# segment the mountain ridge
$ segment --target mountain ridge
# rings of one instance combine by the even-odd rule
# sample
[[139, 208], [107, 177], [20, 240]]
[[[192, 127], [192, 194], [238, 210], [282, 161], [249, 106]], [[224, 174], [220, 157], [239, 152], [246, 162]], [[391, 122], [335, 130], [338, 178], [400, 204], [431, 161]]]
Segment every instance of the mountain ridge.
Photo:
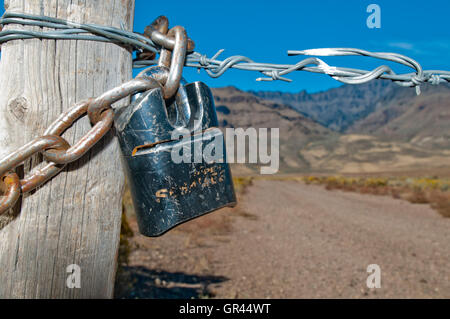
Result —
[[[436, 86], [426, 84], [422, 86], [422, 92], [418, 97], [413, 88], [406, 88], [385, 80], [379, 80], [360, 85], [345, 85], [322, 92], [309, 94], [304, 91], [297, 93], [289, 93], [265, 91], [249, 91], [255, 96], [288, 105], [301, 114], [317, 122], [330, 129], [341, 133], [362, 134], [374, 135], [385, 140], [396, 140], [404, 142], [410, 142], [436, 148], [450, 146], [450, 126], [448, 118], [448, 111], [450, 107], [450, 84], [443, 84]], [[416, 123], [422, 123], [418, 127]]]
[[[324, 92], [309, 94], [305, 92], [293, 93], [244, 91], [232, 86], [213, 89], [219, 121], [221, 127], [264, 128], [280, 127], [280, 164], [282, 172], [333, 172], [352, 173], [420, 169], [436, 167], [447, 167], [450, 162], [450, 85], [443, 85], [436, 87], [424, 85], [420, 96], [416, 96], [414, 89], [401, 87], [394, 83], [374, 81], [360, 86], [344, 86]], [[248, 173], [255, 172], [251, 165], [242, 165], [241, 168]], [[300, 112], [298, 105], [304, 106]]]
[[273, 91], [250, 91], [251, 94], [261, 98], [271, 100], [291, 106], [295, 110], [306, 116], [331, 129], [342, 133], [356, 121], [366, 116], [375, 110], [380, 97], [388, 93], [396, 88], [390, 82], [383, 80], [378, 81], [373, 81], [366, 84], [358, 85], [344, 85], [339, 87], [316, 93], [308, 93], [304, 90], [297, 93], [288, 93]]

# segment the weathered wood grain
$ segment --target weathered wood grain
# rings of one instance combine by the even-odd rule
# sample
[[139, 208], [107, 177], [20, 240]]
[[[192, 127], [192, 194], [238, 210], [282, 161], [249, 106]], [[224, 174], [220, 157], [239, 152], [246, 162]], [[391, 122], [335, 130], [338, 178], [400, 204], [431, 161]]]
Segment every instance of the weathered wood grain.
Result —
[[[116, 139], [111, 131], [95, 148], [80, 160], [68, 166], [63, 172], [39, 189], [23, 197], [20, 212], [0, 217], [0, 298], [111, 298], [113, 294], [113, 285], [116, 269], [116, 260], [119, 240], [123, 176]], [[82, 99], [95, 96], [131, 78], [131, 53], [118, 45], [85, 41], [66, 40], [62, 41], [32, 39], [12, 41], [2, 45], [0, 73], [0, 156], [7, 154], [44, 132], [47, 126], [63, 111]], [[106, 1], [88, 0], [5, 0], [5, 9], [9, 11], [39, 14], [83, 22], [110, 25], [118, 28], [123, 24], [129, 31], [133, 28], [134, 0], [110, 0]], [[91, 127], [86, 116], [65, 133], [64, 137], [71, 143], [81, 137]], [[66, 285], [68, 274], [65, 269], [72, 264], [81, 266], [81, 288], [68, 289]], [[25, 174], [37, 164], [39, 156], [26, 163], [24, 170]], [[20, 25], [13, 28], [25, 28]]]

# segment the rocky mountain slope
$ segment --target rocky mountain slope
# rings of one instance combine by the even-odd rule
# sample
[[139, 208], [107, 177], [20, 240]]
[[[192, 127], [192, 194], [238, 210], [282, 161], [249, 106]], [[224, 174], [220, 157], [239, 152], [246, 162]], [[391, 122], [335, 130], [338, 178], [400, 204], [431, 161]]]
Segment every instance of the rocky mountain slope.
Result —
[[[283, 167], [283, 171], [304, 170], [309, 167], [309, 163], [304, 160], [298, 150], [311, 141], [330, 138], [339, 134], [306, 117], [285, 105], [271, 101], [259, 98], [247, 92], [245, 92], [233, 87], [213, 89], [216, 107], [221, 127], [241, 128], [246, 129], [251, 127], [256, 129], [263, 128], [279, 128], [280, 142], [280, 166]], [[238, 169], [243, 172], [253, 172], [259, 165], [235, 165], [235, 169]]]
[[[450, 85], [444, 85], [436, 87], [423, 86], [421, 96], [416, 96], [414, 89], [406, 88], [384, 81], [375, 81], [364, 85], [346, 86], [314, 94], [302, 92], [296, 94], [276, 92], [245, 92], [232, 87], [214, 89], [217, 110], [222, 127], [265, 128], [280, 127], [280, 162], [281, 172], [332, 172], [351, 173], [391, 171], [450, 167]], [[248, 165], [240, 165], [241, 172], [257, 172]]]
[[366, 117], [355, 122], [347, 131], [353, 133], [374, 135], [386, 141], [396, 141], [407, 142], [417, 146], [435, 150], [444, 149], [450, 149], [450, 87], [445, 85], [437, 87], [424, 87], [420, 96], [412, 94], [403, 88], [399, 88], [395, 90], [396, 96], [386, 96], [381, 106]]
[[308, 117], [333, 130], [343, 132], [346, 130], [358, 120], [367, 116], [382, 105], [380, 99], [384, 96], [388, 95], [397, 88], [387, 81], [373, 81], [366, 84], [360, 85], [346, 85], [319, 93], [309, 94], [304, 91], [297, 93], [291, 93], [264, 91], [251, 91], [255, 96], [291, 106], [292, 108]]
[[385, 81], [373, 81], [363, 85], [348, 85], [315, 94], [308, 94], [304, 91], [296, 94], [277, 92], [251, 92], [256, 96], [288, 105], [302, 114], [333, 130], [343, 133], [362, 134], [374, 135], [388, 141], [394, 141], [409, 142], [419, 146], [435, 149], [450, 148], [450, 85], [433, 86], [429, 85], [422, 86], [422, 94], [417, 96], [414, 89], [401, 87], [393, 83]]

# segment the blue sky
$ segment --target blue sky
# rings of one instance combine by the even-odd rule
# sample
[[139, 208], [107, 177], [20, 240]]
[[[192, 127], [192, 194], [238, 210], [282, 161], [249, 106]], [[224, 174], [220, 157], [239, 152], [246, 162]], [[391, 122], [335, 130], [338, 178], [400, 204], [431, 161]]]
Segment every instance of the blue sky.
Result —
[[[296, 63], [300, 57], [288, 57], [285, 51], [325, 47], [355, 47], [373, 51], [396, 52], [410, 56], [420, 62], [425, 69], [439, 69], [450, 70], [450, 28], [448, 28], [448, 16], [450, 12], [450, 1], [446, 0], [389, 0], [346, 0], [288, 1], [284, 0], [272, 1], [261, 0], [193, 1], [158, 1], [136, 0], [135, 23], [135, 30], [140, 32], [159, 15], [166, 15], [172, 25], [184, 25], [188, 34], [196, 43], [196, 50], [211, 57], [219, 49], [226, 49], [221, 57], [227, 57], [231, 55], [245, 55], [258, 62]], [[245, 90], [275, 90], [295, 92], [306, 89], [310, 93], [341, 85], [327, 76], [300, 72], [288, 76], [295, 81], [291, 83], [277, 82], [255, 82], [259, 74], [254, 72], [231, 70], [218, 79], [209, 78], [203, 70], [199, 75], [194, 69], [186, 69], [184, 74], [187, 81], [201, 80], [213, 87], [233, 85]], [[341, 57], [325, 58], [326, 63], [335, 65], [370, 69], [379, 65], [379, 62], [369, 58]], [[367, 6], [373, 2], [381, 7], [381, 29], [369, 29], [365, 23], [369, 15], [366, 11]], [[394, 70], [410, 72], [406, 68], [394, 66]]]

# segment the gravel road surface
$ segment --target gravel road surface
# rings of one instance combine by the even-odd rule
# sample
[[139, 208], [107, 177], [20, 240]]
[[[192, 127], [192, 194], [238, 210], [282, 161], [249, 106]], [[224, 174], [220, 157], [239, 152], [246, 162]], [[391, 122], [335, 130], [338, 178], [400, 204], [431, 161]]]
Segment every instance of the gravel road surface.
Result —
[[[450, 219], [441, 216], [427, 205], [419, 205], [388, 197], [327, 190], [322, 187], [287, 181], [256, 180], [241, 197], [240, 203], [236, 209], [225, 209], [184, 225], [159, 238], [149, 239], [136, 234], [131, 242], [137, 248], [131, 253], [127, 274], [134, 285], [128, 289], [117, 289], [117, 297], [134, 298], [183, 297], [254, 298], [450, 298]], [[367, 268], [371, 263], [379, 265], [381, 272], [381, 289], [369, 289], [366, 284], [368, 275]]]

